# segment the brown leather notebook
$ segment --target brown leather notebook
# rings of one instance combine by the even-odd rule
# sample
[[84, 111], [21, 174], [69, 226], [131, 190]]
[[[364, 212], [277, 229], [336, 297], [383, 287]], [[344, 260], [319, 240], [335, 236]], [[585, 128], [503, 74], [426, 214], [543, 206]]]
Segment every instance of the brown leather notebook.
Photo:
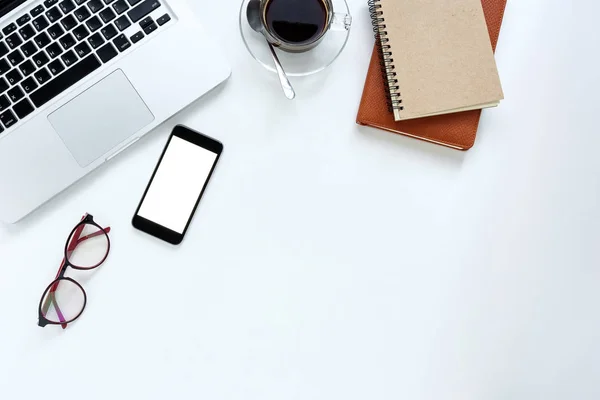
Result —
[[[363, 125], [370, 126], [434, 143], [461, 150], [469, 150], [474, 144], [481, 114], [481, 110], [477, 110], [396, 122], [393, 113], [389, 110], [386, 83], [382, 72], [379, 47], [375, 45], [373, 51], [357, 118], [357, 123]], [[481, 0], [493, 49], [495, 50], [498, 39], [507, 0]]]

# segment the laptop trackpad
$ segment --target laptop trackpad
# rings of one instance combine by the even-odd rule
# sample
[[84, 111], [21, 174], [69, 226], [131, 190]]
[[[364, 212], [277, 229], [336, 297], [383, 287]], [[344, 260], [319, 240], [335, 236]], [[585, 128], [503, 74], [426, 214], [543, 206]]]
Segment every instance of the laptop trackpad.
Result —
[[126, 76], [121, 70], [117, 70], [48, 116], [49, 121], [81, 167], [85, 167], [153, 121], [154, 117]]

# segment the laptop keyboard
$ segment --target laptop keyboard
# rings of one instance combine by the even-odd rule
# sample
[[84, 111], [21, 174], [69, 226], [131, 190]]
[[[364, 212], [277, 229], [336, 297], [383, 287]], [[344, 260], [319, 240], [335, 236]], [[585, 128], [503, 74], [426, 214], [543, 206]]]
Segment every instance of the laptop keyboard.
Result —
[[[159, 0], [46, 0], [4, 27], [0, 35], [0, 135], [15, 124], [100, 67], [145, 38], [172, 19], [168, 13], [158, 12], [156, 22], [149, 14], [162, 7]], [[124, 34], [125, 30], [132, 32], [130, 36]]]

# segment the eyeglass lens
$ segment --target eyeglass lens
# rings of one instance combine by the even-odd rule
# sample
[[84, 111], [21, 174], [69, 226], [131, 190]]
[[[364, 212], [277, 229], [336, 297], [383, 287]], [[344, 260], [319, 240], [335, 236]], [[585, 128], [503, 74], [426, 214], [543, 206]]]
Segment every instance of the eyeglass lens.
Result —
[[71, 321], [80, 315], [85, 305], [85, 295], [80, 286], [69, 280], [62, 278], [52, 283], [45, 293], [42, 305], [42, 313], [47, 320], [56, 323], [63, 323]]
[[67, 258], [68, 262], [75, 267], [84, 268], [95, 268], [106, 259], [109, 249], [109, 241], [108, 237], [104, 231], [98, 227], [92, 224], [84, 224], [75, 230], [69, 239], [68, 245]]

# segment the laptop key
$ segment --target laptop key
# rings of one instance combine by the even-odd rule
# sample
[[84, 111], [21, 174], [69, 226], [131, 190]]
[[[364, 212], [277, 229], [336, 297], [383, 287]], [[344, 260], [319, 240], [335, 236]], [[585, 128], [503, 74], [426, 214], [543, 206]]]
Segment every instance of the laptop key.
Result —
[[17, 115], [19, 119], [22, 119], [34, 111], [34, 107], [31, 104], [28, 99], [23, 99], [23, 100], [13, 106], [13, 110]]
[[104, 46], [97, 50], [97, 53], [101, 60], [105, 63], [112, 59], [113, 58], [118, 54], [114, 47], [113, 47], [111, 43], [106, 43]]
[[143, 32], [139, 31], [130, 37], [131, 41], [131, 42], [135, 44], [136, 43], [140, 41], [140, 40], [144, 38], [144, 36]]
[[23, 78], [19, 71], [17, 69], [13, 69], [6, 74], [6, 78], [11, 85], [14, 85], [21, 81]]
[[24, 57], [19, 50], [15, 50], [7, 56], [8, 61], [10, 62], [13, 67], [21, 63], [24, 59]]
[[7, 95], [13, 103], [17, 101], [22, 98], [24, 94], [18, 85], [16, 86], [15, 86], [6, 93]]
[[17, 122], [17, 118], [16, 117], [11, 110], [8, 110], [1, 114], [0, 115], [0, 120], [5, 127], [5, 128], [9, 128]]
[[68, 14], [70, 12], [74, 9], [75, 9], [75, 5], [72, 0], [63, 0], [59, 5], [60, 8], [64, 14]]
[[83, 6], [79, 7], [74, 13], [75, 17], [77, 18], [79, 22], [83, 22], [84, 21], [91, 16], [91, 14], [87, 7]]
[[139, 24], [141, 29], [147, 28], [146, 27], [154, 22], [155, 21], [151, 18], [153, 17], [145, 17]]
[[106, 39], [106, 40], [110, 40], [111, 39], [116, 35], [117, 35], [117, 31], [115, 27], [111, 24], [108, 25], [101, 29], [101, 32]]
[[61, 22], [61, 23], [67, 32], [68, 31], [74, 28], [78, 23], [76, 19], [71, 15], [68, 15], [62, 19]]
[[84, 39], [91, 34], [89, 32], [84, 25], [80, 25], [72, 31], [73, 34], [78, 41], [80, 41]]
[[157, 24], [160, 26], [164, 25], [166, 23], [171, 20], [171, 18], [169, 14], [164, 14], [164, 15], [158, 18], [157, 20]]
[[119, 30], [120, 31], [122, 31], [131, 26], [131, 23], [127, 17], [128, 16], [122, 16], [117, 19], [114, 23]]
[[109, 5], [115, 1], [116, 0], [104, 0], [104, 3], [107, 5]]
[[82, 58], [91, 52], [91, 48], [89, 46], [86, 42], [81, 42], [77, 46], [76, 45], [74, 49], [79, 57]]
[[100, 18], [104, 21], [103, 22], [107, 23], [111, 21], [117, 17], [111, 8], [106, 8], [99, 13]]
[[135, 23], [149, 14], [154, 10], [161, 6], [161, 3], [157, 0], [145, 0], [134, 8], [128, 12], [129, 18]]
[[0, 57], [2, 57], [8, 53], [9, 51], [9, 49], [4, 42], [0, 42]]
[[65, 50], [69, 49], [70, 48], [75, 45], [77, 41], [75, 39], [69, 32], [59, 39], [60, 43]]
[[20, 47], [21, 52], [23, 53], [25, 57], [29, 57], [36, 53], [37, 49], [37, 48], [33, 42], [34, 41], [28, 41]]
[[30, 24], [28, 24], [19, 29], [19, 32], [23, 40], [28, 40], [33, 37], [36, 33], [36, 32]]
[[78, 5], [80, 5], [86, 2], [88, 0], [75, 0], [75, 3]]
[[86, 22], [86, 24], [90, 31], [93, 32], [97, 30], [103, 25], [101, 21], [97, 18], [99, 17], [94, 16]]
[[104, 40], [100, 34], [98, 33], [96, 33], [91, 36], [88, 39], [89, 44], [91, 45], [94, 50], [104, 44]]
[[13, 34], [9, 36], [6, 38], [6, 42], [11, 49], [13, 49], [17, 47], [23, 43], [22, 39], [20, 37], [17, 33], [13, 33]]
[[9, 85], [4, 78], [0, 78], [0, 93], [2, 93], [8, 89], [9, 89], [10, 86]]
[[30, 98], [35, 106], [39, 107], [55, 97], [71, 86], [79, 81], [101, 66], [101, 64], [93, 53], [73, 66], [67, 71], [49, 82], [30, 95]]
[[2, 75], [9, 71], [11, 67], [6, 59], [1, 59], [0, 62], [0, 74], [2, 74]]
[[40, 49], [43, 48], [48, 45], [51, 41], [50, 37], [44, 32], [42, 32], [34, 38], [34, 40], [37, 45]]
[[31, 18], [29, 14], [25, 14], [17, 19], [17, 21], [16, 21], [18, 26], [22, 26], [31, 20]]
[[131, 43], [130, 42], [124, 34], [121, 34], [113, 40], [113, 43], [117, 49], [121, 52], [122, 52], [131, 47]]
[[57, 59], [48, 64], [48, 68], [52, 74], [56, 76], [57, 75], [61, 73], [65, 68], [62, 64], [59, 59]]
[[78, 61], [77, 55], [71, 50], [70, 50], [60, 57], [67, 68]]
[[51, 24], [57, 21], [62, 17], [62, 13], [60, 11], [57, 7], [54, 7], [45, 12], [45, 14]]
[[16, 30], [17, 28], [16, 24], [12, 23], [6, 26], [6, 27], [2, 29], [2, 32], [6, 35], [8, 35]]
[[31, 10], [31, 13], [30, 11], [31, 16], [35, 18], [37, 16], [43, 13], [44, 9], [45, 8], [41, 5], [38, 5], [38, 6]]
[[56, 23], [47, 30], [49, 31], [47, 31], [52, 39], [56, 39], [64, 34], [64, 30], [63, 29], [59, 23]]
[[24, 76], [27, 76], [32, 74], [36, 69], [36, 67], [33, 62], [29, 60], [25, 60], [24, 62], [19, 65], [19, 69]]
[[153, 22], [149, 25], [148, 25], [143, 29], [145, 34], [148, 35], [156, 30], [159, 27]]
[[11, 101], [14, 103], [24, 97], [24, 93], [23, 92], [19, 86], [15, 86], [7, 92], [7, 94]]
[[46, 0], [44, 3], [45, 7], [48, 8], [49, 8], [58, 3], [59, 0]]
[[42, 15], [32, 21], [32, 23], [35, 28], [38, 32], [40, 32], [45, 29], [49, 26], [49, 23], [47, 19]]
[[27, 77], [21, 84], [22, 88], [24, 89], [27, 94], [29, 94], [35, 90], [38, 86], [38, 85], [33, 77]]
[[87, 4], [87, 5], [92, 13], [95, 13], [101, 10], [104, 6], [104, 4], [100, 1], [102, 0], [90, 0]]
[[36, 66], [39, 68], [48, 63], [49, 62], [49, 58], [45, 53], [43, 50], [34, 55], [32, 59]]
[[53, 59], [59, 56], [63, 51], [63, 49], [57, 44], [59, 43], [54, 42], [46, 48], [46, 51], [50, 57], [50, 58], [54, 58]]
[[129, 9], [129, 5], [123, 0], [119, 0], [113, 4], [113, 7], [116, 13], [120, 15]]
[[127, 1], [131, 7], [132, 7], [139, 3], [142, 0], [127, 0]]
[[47, 70], [46, 68], [42, 68], [35, 73], [34, 76], [38, 83], [38, 84], [42, 85], [51, 79], [51, 75], [50, 74]]
[[0, 112], [4, 111], [5, 110], [9, 107], [11, 103], [7, 96], [5, 95], [1, 95], [0, 98]]

